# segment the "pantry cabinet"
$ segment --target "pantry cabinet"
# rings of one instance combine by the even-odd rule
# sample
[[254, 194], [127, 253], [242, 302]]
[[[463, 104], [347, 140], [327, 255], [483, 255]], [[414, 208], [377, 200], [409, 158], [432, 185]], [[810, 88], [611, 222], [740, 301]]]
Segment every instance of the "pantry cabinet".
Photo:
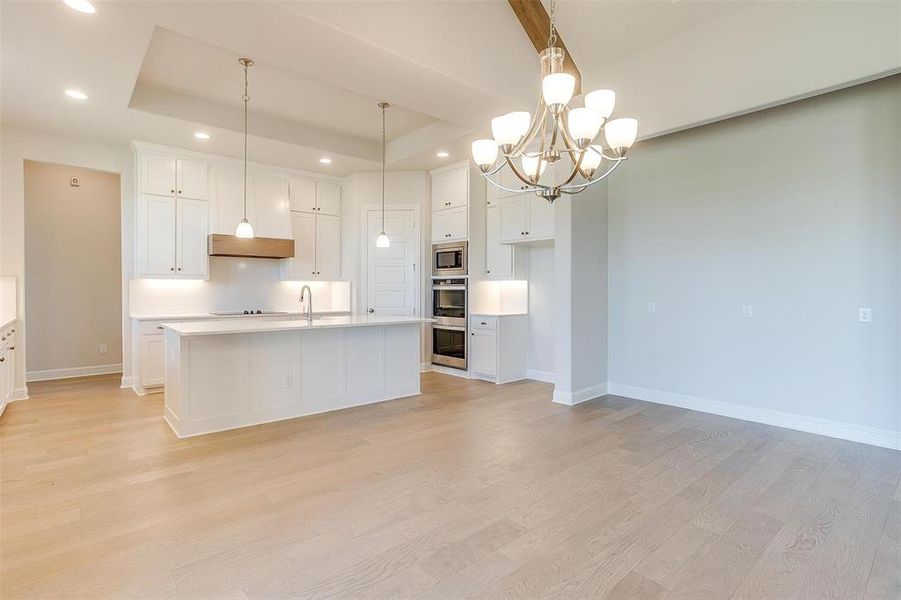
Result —
[[468, 165], [463, 164], [450, 167], [446, 167], [431, 173], [431, 202], [432, 210], [431, 221], [432, 243], [467, 240], [469, 236], [469, 172]]
[[291, 235], [295, 241], [295, 258], [286, 260], [283, 269], [284, 279], [307, 280], [315, 279], [330, 280], [341, 278], [341, 254], [340, 185], [324, 182], [316, 182], [300, 178], [291, 178], [289, 185], [289, 197]]
[[208, 208], [207, 201], [142, 194], [139, 200], [137, 224], [137, 277], [160, 277], [206, 278], [208, 274], [207, 239], [208, 229]]

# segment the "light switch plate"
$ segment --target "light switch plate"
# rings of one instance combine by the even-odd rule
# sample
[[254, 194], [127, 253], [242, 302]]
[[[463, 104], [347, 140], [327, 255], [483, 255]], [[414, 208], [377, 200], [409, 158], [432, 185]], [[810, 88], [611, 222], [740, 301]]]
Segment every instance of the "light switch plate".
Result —
[[870, 323], [872, 320], [872, 311], [870, 308], [860, 307], [859, 310], [858, 319], [860, 323]]
[[753, 306], [749, 304], [742, 306], [742, 314], [743, 318], [748, 318], [748, 319], [753, 317]]
[[648, 302], [647, 305], [647, 312], [650, 314], [654, 314], [656, 311], [656, 304], [653, 302]]

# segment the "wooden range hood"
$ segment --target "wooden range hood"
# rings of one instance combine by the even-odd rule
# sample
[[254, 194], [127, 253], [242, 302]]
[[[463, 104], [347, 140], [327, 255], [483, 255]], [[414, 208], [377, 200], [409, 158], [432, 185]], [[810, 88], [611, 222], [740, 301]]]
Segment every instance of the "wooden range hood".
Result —
[[295, 254], [294, 240], [290, 239], [256, 237], [252, 238], [240, 238], [231, 235], [211, 234], [208, 237], [208, 256], [227, 257], [264, 258], [275, 259], [292, 258]]

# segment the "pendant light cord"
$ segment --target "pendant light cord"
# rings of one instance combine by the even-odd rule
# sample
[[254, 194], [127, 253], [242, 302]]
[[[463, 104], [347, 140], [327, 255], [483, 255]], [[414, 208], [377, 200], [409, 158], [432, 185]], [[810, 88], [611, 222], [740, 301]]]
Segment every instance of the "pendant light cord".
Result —
[[378, 104], [382, 110], [382, 233], [384, 233], [385, 223], [385, 201], [386, 167], [386, 110], [389, 105], [387, 102], [382, 102]]
[[248, 136], [248, 103], [249, 99], [248, 90], [248, 69], [251, 62], [247, 59], [242, 59], [242, 63], [244, 67], [244, 92], [242, 97], [243, 105], [244, 141], [243, 142], [243, 177], [244, 181], [243, 190], [243, 217], [245, 221], [247, 217], [246, 209], [247, 203], [247, 158]]

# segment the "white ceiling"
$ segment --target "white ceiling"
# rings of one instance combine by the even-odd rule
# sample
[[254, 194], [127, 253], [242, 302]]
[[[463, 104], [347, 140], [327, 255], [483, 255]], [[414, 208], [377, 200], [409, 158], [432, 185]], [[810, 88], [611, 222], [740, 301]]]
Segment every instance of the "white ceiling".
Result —
[[[258, 63], [251, 70], [252, 160], [341, 175], [379, 168], [380, 100], [389, 100], [389, 161], [394, 169], [424, 169], [467, 157], [469, 140], [488, 133], [488, 119], [499, 112], [532, 108], [538, 92], [536, 54], [505, 0], [310, 2], [264, 0], [219, 2], [141, 2], [96, 0], [97, 14], [78, 14], [58, 0], [0, 2], [2, 33], [2, 123], [117, 144], [140, 140], [236, 156], [241, 153], [241, 72], [235, 58], [246, 54]], [[634, 0], [559, 1], [559, 30], [582, 72], [585, 89], [612, 87], [618, 92], [618, 113], [638, 116], [643, 137], [676, 130], [901, 70], [901, 2], [782, 2]], [[91, 98], [79, 103], [62, 95], [67, 86], [83, 89]], [[213, 134], [205, 143], [192, 138], [198, 128]], [[439, 148], [452, 153], [444, 162], [434, 155]], [[335, 162], [325, 168], [317, 160], [326, 154]]]

